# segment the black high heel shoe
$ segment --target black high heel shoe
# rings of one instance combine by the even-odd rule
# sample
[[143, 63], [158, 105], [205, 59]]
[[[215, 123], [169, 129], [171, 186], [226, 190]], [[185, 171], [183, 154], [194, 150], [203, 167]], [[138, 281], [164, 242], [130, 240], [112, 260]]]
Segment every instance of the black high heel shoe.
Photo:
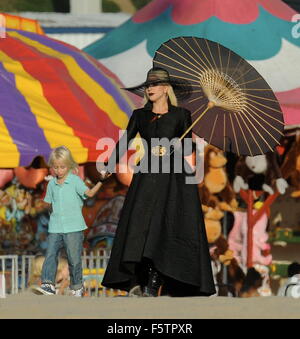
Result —
[[148, 282], [146, 286], [144, 286], [143, 291], [143, 297], [157, 297], [158, 295], [159, 290], [162, 285], [163, 281], [160, 274], [152, 267], [149, 268], [148, 277]]

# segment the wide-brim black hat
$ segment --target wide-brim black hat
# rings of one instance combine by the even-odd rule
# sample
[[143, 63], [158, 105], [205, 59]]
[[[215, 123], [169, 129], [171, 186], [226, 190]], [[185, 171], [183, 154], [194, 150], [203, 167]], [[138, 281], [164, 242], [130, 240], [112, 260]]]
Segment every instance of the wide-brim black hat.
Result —
[[182, 79], [178, 80], [170, 77], [169, 73], [165, 69], [158, 67], [154, 67], [148, 71], [146, 81], [141, 84], [137, 86], [126, 88], [122, 88], [129, 91], [139, 96], [143, 97], [145, 94], [145, 90], [147, 86], [155, 84], [164, 84], [172, 86], [172, 87], [177, 98], [179, 100], [187, 99], [191, 93], [191, 85], [186, 81]]

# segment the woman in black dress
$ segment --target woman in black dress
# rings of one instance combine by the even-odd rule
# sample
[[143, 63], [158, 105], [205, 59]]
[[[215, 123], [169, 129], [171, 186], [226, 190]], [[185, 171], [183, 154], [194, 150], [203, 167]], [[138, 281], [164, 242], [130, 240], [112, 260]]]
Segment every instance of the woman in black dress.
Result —
[[[134, 110], [127, 127], [127, 138], [128, 144], [139, 132], [144, 141], [145, 155], [138, 165], [143, 171], [135, 171], [121, 212], [120, 218], [109, 261], [102, 284], [107, 287], [129, 291], [129, 295], [148, 296], [157, 296], [161, 284], [170, 296], [213, 295], [215, 291], [211, 268], [211, 264], [204, 222], [197, 185], [186, 183], [187, 170], [178, 173], [174, 169], [174, 157], [180, 153], [183, 169], [186, 164], [184, 157], [193, 151], [185, 149], [181, 153], [176, 150], [169, 152], [166, 147], [157, 145], [153, 147], [153, 138], [166, 138], [170, 140], [180, 137], [188, 128], [191, 124], [191, 114], [188, 110], [178, 107], [173, 84], [166, 70], [159, 68], [153, 68], [148, 73], [146, 82], [136, 88], [144, 88], [147, 103], [143, 108]], [[120, 140], [109, 160], [120, 159], [127, 149], [121, 146]], [[151, 173], [151, 165], [155, 162], [159, 164], [159, 170]], [[165, 171], [163, 165], [167, 161], [170, 165], [170, 171]], [[112, 169], [115, 165], [112, 160], [108, 165], [108, 169]], [[185, 138], [192, 138], [189, 132]]]

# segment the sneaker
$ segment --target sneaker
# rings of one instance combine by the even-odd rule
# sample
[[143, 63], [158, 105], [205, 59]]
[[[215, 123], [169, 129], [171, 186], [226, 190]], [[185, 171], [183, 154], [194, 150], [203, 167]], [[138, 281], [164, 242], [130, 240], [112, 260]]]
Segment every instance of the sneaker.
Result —
[[41, 284], [41, 286], [37, 286], [32, 288], [32, 291], [36, 294], [51, 295], [55, 295], [56, 293], [55, 286], [51, 284], [43, 283], [45, 284]]
[[75, 297], [83, 297], [84, 293], [84, 290], [82, 286], [80, 289], [75, 290], [71, 290], [71, 295]]

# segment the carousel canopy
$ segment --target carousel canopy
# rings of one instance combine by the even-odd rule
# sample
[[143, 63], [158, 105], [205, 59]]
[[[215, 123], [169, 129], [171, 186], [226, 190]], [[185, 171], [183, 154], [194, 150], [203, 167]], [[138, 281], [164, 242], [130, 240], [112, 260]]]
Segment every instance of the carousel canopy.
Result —
[[0, 15], [2, 23], [6, 28], [23, 30], [40, 34], [44, 34], [44, 32], [40, 25], [38, 21], [36, 20], [31, 19], [22, 17], [0, 12]]
[[280, 0], [172, 0], [154, 0], [136, 13], [132, 18], [116, 29], [108, 33], [101, 39], [84, 49], [88, 53], [98, 59], [119, 76], [128, 88], [145, 80], [147, 70], [152, 66], [152, 58], [161, 44], [170, 39], [181, 36], [193, 36], [215, 41], [232, 50], [248, 61], [266, 80], [277, 96], [284, 114], [285, 123], [291, 125], [300, 124], [300, 33], [299, 21], [297, 26], [297, 13]]
[[132, 102], [125, 92], [120, 89], [123, 85], [114, 74], [90, 56], [74, 47], [47, 37], [29, 32], [7, 29], [5, 38], [0, 40], [0, 167], [7, 168], [29, 165], [36, 156], [43, 156], [47, 161], [51, 149], [60, 145], [64, 145], [71, 149], [77, 163], [97, 160], [99, 153], [96, 149], [96, 142], [102, 137], [111, 137], [116, 140], [119, 135], [119, 129], [125, 128], [134, 106]]

